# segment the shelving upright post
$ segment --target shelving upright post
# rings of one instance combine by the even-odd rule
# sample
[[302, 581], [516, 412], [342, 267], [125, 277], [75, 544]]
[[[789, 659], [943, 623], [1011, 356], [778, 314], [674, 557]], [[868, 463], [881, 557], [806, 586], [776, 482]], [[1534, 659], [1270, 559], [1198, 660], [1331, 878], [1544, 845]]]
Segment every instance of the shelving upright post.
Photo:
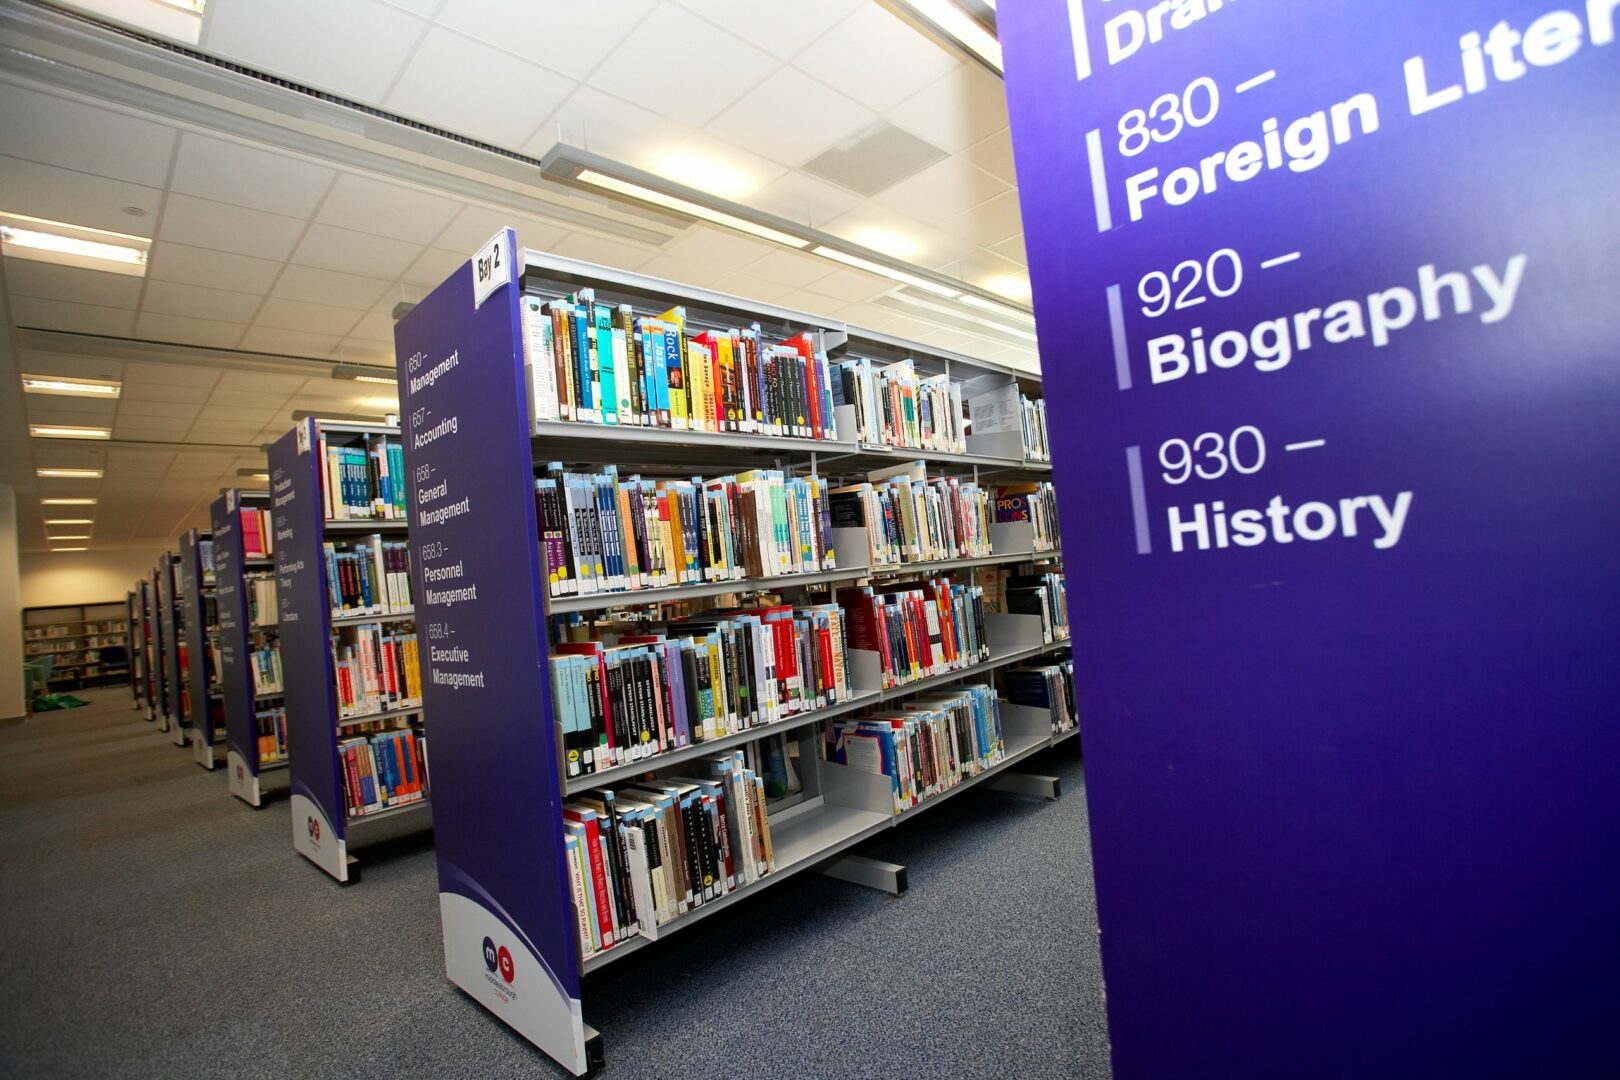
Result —
[[421, 721], [423, 708], [410, 707], [339, 718], [333, 650], [334, 632], [347, 625], [410, 622], [415, 615], [334, 617], [324, 541], [382, 533], [405, 539], [405, 519], [327, 520], [322, 491], [327, 476], [322, 448], [371, 436], [399, 435], [392, 426], [336, 423], [308, 417], [270, 448], [271, 502], [282, 662], [285, 682], [293, 848], [338, 881], [345, 884], [359, 880], [358, 862], [350, 853], [351, 840], [372, 840], [432, 826], [428, 799], [408, 803], [374, 814], [350, 815], [345, 799], [339, 740], [376, 725], [410, 726]]
[[184, 697], [194, 753], [199, 766], [211, 771], [219, 764], [223, 737], [223, 714], [213, 656], [213, 643], [216, 602], [211, 533], [192, 529], [182, 536], [178, 566], [178, 593], [182, 607], [180, 633], [185, 645], [185, 662], [182, 673], [185, 689]]
[[227, 777], [231, 794], [258, 809], [271, 789], [267, 777], [280, 777], [278, 789], [286, 787], [287, 756], [263, 753], [259, 717], [265, 713], [274, 727], [273, 712], [281, 708], [283, 692], [259, 694], [253, 670], [255, 646], [276, 637], [277, 611], [259, 611], [257, 621], [250, 615], [249, 590], [255, 576], [274, 576], [274, 559], [248, 556], [244, 543], [242, 513], [258, 511], [269, 504], [268, 493], [230, 489], [210, 506], [213, 531], [218, 629], [219, 680], [226, 727]]
[[180, 560], [177, 552], [167, 551], [160, 556], [157, 579], [163, 667], [166, 692], [164, 697], [167, 723], [165, 729], [173, 744], [180, 747], [187, 746], [187, 704], [181, 658], [182, 636], [184, 625], [178, 568]]

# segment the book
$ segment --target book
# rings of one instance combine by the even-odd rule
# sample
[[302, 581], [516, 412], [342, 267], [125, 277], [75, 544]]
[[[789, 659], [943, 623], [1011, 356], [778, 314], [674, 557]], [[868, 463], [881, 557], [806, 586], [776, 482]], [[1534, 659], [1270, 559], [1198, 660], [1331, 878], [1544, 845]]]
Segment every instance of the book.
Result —
[[993, 688], [983, 685], [965, 685], [912, 698], [899, 707], [828, 722], [828, 759], [837, 764], [888, 777], [893, 798], [893, 812], [897, 814], [936, 797], [1006, 758], [1006, 750], [999, 701]]
[[1003, 486], [995, 490], [994, 520], [998, 522], [1027, 522], [1032, 526], [1034, 533], [1034, 551], [1055, 551], [1060, 543], [1056, 491], [1051, 482], [1035, 482]]
[[425, 799], [428, 793], [426, 774], [426, 736], [420, 728], [404, 728], [340, 739], [338, 743], [338, 763], [348, 817], [362, 816]]
[[1007, 702], [1049, 710], [1051, 714], [1053, 735], [1057, 735], [1079, 728], [1075, 701], [1073, 659], [1065, 659], [1053, 663], [1020, 665], [1003, 669], [999, 674]]
[[404, 520], [406, 515], [403, 447], [397, 435], [378, 433], [355, 434], [322, 430], [319, 437], [323, 506], [326, 519], [330, 521], [365, 520]]
[[368, 623], [338, 627], [333, 635], [332, 654], [339, 719], [390, 710], [420, 707], [422, 700], [419, 648], [413, 621]]

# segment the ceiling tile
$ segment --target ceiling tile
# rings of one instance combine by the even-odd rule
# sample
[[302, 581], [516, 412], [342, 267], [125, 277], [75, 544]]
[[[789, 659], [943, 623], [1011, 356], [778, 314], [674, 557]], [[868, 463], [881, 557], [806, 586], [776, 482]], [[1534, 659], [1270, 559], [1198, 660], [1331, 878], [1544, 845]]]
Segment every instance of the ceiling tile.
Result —
[[866, 301], [887, 292], [896, 287], [896, 282], [852, 268], [838, 268], [830, 275], [815, 282], [812, 291], [830, 296], [842, 303]]
[[171, 192], [166, 201], [159, 230], [159, 239], [273, 260], [285, 260], [297, 242], [305, 223], [300, 219]]
[[28, 297], [11, 297], [11, 312], [13, 323], [16, 327], [113, 336], [130, 336], [134, 323], [134, 313], [130, 310]]
[[279, 393], [267, 393], [261, 390], [231, 389], [216, 389], [209, 395], [206, 406], [199, 414], [199, 424], [203, 423], [208, 411], [217, 406], [245, 408], [261, 408], [277, 405], [277, 398], [284, 396]]
[[569, 234], [552, 247], [552, 252], [567, 258], [578, 259], [622, 270], [637, 270], [658, 253], [658, 249], [635, 244], [626, 241], [598, 236], [587, 232], [575, 232]]
[[186, 132], [182, 136], [171, 190], [221, 202], [302, 218], [312, 214], [333, 181], [336, 171], [284, 151], [272, 151], [233, 141]]
[[162, 281], [148, 282], [142, 306], [143, 313], [177, 315], [229, 323], [244, 324], [251, 320], [261, 301], [257, 295]]
[[477, 205], [464, 205], [456, 216], [432, 242], [432, 247], [462, 252], [466, 258], [503, 227], [515, 228], [518, 246], [547, 251], [566, 234], [567, 229], [511, 212]]
[[243, 371], [227, 371], [221, 374], [218, 390], [235, 391], [255, 391], [272, 395], [291, 396], [302, 386], [303, 376], [299, 375]]
[[659, 255], [643, 264], [638, 272], [678, 284], [713, 289], [718, 282], [732, 273], [730, 268], [700, 263], [667, 255]]
[[876, 114], [799, 70], [789, 67], [778, 70], [708, 125], [708, 131], [794, 169], [868, 124]]
[[1023, 240], [1023, 233], [1012, 238], [990, 246], [989, 250], [994, 252], [1027, 267], [1028, 259]]
[[1023, 228], [1017, 192], [1013, 189], [961, 214], [942, 221], [941, 228], [949, 233], [985, 247], [1004, 241], [1021, 233]]
[[664, 245], [664, 254], [731, 271], [739, 269], [775, 250], [779, 250], [778, 246], [761, 240], [756, 240], [728, 230], [702, 224], [694, 226]]
[[66, 96], [8, 83], [4, 88], [4, 106], [0, 108], [0, 144], [13, 156], [155, 188], [165, 186], [176, 130], [100, 104], [87, 104]]
[[962, 259], [939, 268], [939, 272], [987, 289], [992, 281], [1004, 285], [1004, 279], [1012, 278], [1027, 282], [1027, 275], [1023, 267], [986, 249], [981, 249]]
[[[388, 109], [500, 147], [517, 148], [534, 134], [538, 120], [558, 107], [575, 86], [573, 80], [446, 29], [436, 27], [430, 30], [387, 99]], [[521, 36], [531, 21], [525, 18], [511, 27]], [[546, 35], [547, 44], [569, 41]]]
[[361, 310], [369, 309], [379, 302], [393, 283], [387, 280], [337, 272], [299, 265], [287, 265], [269, 293], [274, 297], [291, 300], [327, 304]]
[[[156, 313], [143, 313], [136, 322], [136, 336], [144, 340], [220, 348], [230, 348], [237, 346], [243, 332], [243, 324]], [[196, 369], [190, 369], [193, 381], [197, 376]]]
[[870, 201], [826, 224], [825, 231], [916, 265], [932, 266], [962, 258], [981, 245], [949, 234], [874, 201]]
[[756, 208], [813, 228], [822, 229], [826, 222], [859, 206], [863, 200], [853, 193], [800, 172], [792, 171], [743, 201]]
[[208, 378], [205, 385], [179, 385], [132, 382], [126, 378], [121, 395], [121, 402], [142, 401], [158, 401], [202, 403], [208, 399], [215, 378]]
[[[420, 256], [399, 276], [404, 285], [427, 289], [433, 289], [469, 260], [470, 253], [428, 248], [421, 251]], [[419, 301], [419, 296], [410, 298]], [[393, 307], [385, 301], [385, 306]]]
[[373, 312], [365, 315], [359, 321], [349, 332], [349, 340], [372, 343], [383, 343], [387, 345], [390, 358], [392, 358], [392, 348], [394, 340], [394, 320], [389, 316]]
[[1008, 185], [992, 175], [960, 158], [946, 158], [896, 183], [876, 196], [875, 201], [916, 218], [927, 221], [939, 220], [972, 208], [1008, 190]]
[[679, 8], [666, 4], [655, 9], [601, 64], [591, 76], [591, 84], [608, 93], [684, 123], [706, 124], [763, 79], [776, 66], [769, 56], [736, 37]]
[[362, 312], [351, 309], [272, 298], [264, 301], [255, 321], [256, 326], [302, 331], [312, 333], [345, 336], [358, 320]]
[[747, 272], [729, 274], [716, 285], [717, 291], [765, 304], [782, 305], [799, 291], [789, 286], [781, 285], [758, 278]]
[[776, 284], [802, 288], [830, 275], [836, 268], [834, 264], [826, 259], [783, 248], [776, 250], [749, 264], [747, 270], [748, 274]]
[[758, 0], [677, 0], [681, 5], [716, 25], [736, 34], [753, 45], [786, 60], [792, 60], [795, 55], [868, 0], [818, 0], [795, 3], [763, 3]]
[[[946, 74], [888, 110], [888, 117], [897, 124], [952, 153], [957, 153], [1008, 127], [1004, 83], [975, 64], [963, 62], [958, 64]], [[919, 43], [926, 40], [917, 34]]]
[[144, 362], [128, 365], [125, 378], [126, 384], [138, 383], [150, 385], [211, 386], [219, 380], [221, 374], [207, 368], [189, 365]]
[[332, 335], [320, 335], [269, 327], [252, 327], [243, 336], [240, 348], [295, 357], [328, 358], [338, 345], [339, 337]]
[[[6, 156], [0, 156], [0, 199], [6, 212], [132, 235], [149, 236], [162, 193], [155, 188], [110, 179]], [[133, 217], [123, 211], [127, 205], [147, 210], [149, 217]]]
[[207, 14], [201, 46], [206, 51], [234, 58], [248, 65], [343, 96], [377, 105], [420, 37], [424, 22], [375, 0], [280, 0], [276, 3], [215, 3]]
[[168, 241], [160, 241], [154, 245], [147, 275], [149, 279], [170, 281], [247, 293], [262, 293], [270, 287], [281, 267], [279, 262]]
[[795, 65], [832, 86], [845, 88], [867, 107], [883, 112], [965, 63], [954, 58], [885, 9], [874, 3], [863, 3], [848, 18], [794, 57]]
[[[514, 27], [529, 27], [537, 17], [533, 0], [453, 0], [438, 14], [438, 22], [487, 44], [512, 53], [576, 79], [583, 79], [654, 5], [655, 0], [592, 0], [588, 3], [546, 5], [542, 19], [545, 33], [514, 32]], [[566, 47], [558, 47], [557, 42], [567, 42]]]
[[651, 172], [695, 129], [589, 86], [581, 86], [552, 115], [522, 149], [530, 155], [541, 156], [559, 141]]
[[134, 309], [140, 297], [142, 282], [139, 277], [41, 262], [29, 259], [7, 258], [3, 263], [7, 291], [13, 296], [30, 296], [67, 302], [91, 304], [107, 307]]
[[291, 257], [294, 263], [359, 275], [392, 279], [399, 277], [421, 252], [420, 245], [322, 224], [313, 224]]
[[1009, 185], [1016, 186], [1016, 173], [1009, 129], [1003, 129], [961, 152], [961, 157], [994, 175]]

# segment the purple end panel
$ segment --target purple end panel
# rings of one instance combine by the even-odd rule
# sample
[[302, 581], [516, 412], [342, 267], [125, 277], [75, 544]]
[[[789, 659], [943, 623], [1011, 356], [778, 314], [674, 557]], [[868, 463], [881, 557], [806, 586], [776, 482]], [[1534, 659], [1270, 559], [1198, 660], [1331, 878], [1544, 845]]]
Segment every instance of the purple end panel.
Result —
[[1620, 3], [1213, 0], [1011, 0], [1000, 7], [1012, 130], [1048, 400], [1066, 420], [1052, 431], [1062, 506], [1112, 1049], [1119, 1077], [1593, 1075], [1620, 1060], [1620, 603], [1620, 61]]
[[239, 493], [234, 488], [210, 504], [217, 612], [216, 642], [219, 654], [220, 684], [226, 731], [228, 782], [231, 792], [256, 804], [256, 780], [259, 770], [254, 685], [251, 669], [247, 599], [244, 593], [244, 549], [239, 510]]
[[[575, 941], [561, 824], [559, 769], [552, 718], [523, 363], [517, 257], [512, 231], [503, 230], [396, 325], [396, 349], [409, 494], [411, 564], [420, 632], [446, 964], [451, 980], [576, 1074], [585, 1068]], [[478, 303], [474, 282], [477, 271], [490, 287]]]

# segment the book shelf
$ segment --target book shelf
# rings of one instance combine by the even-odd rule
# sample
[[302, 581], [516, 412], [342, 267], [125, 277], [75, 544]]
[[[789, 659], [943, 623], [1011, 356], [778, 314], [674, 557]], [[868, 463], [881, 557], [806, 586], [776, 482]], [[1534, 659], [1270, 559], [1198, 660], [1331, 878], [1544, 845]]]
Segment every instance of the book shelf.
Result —
[[129, 664], [103, 663], [100, 653], [103, 648], [119, 647], [128, 651], [129, 633], [129, 610], [126, 602], [113, 602], [28, 608], [23, 611], [23, 645], [25, 662], [37, 661], [48, 657], [52, 662], [51, 684], [78, 687], [106, 684], [129, 676]]
[[126, 667], [132, 698], [132, 709], [139, 711], [143, 708], [142, 691], [135, 644], [138, 639], [139, 628], [137, 591], [133, 589], [126, 593], [125, 601], [126, 647]]
[[187, 729], [189, 724], [183, 665], [185, 618], [183, 601], [180, 595], [180, 555], [174, 551], [166, 551], [160, 557], [156, 573], [156, 589], [164, 692], [163, 696], [164, 712], [160, 728], [175, 746], [184, 747], [188, 744]]
[[196, 761], [203, 768], [212, 771], [221, 761], [224, 737], [223, 714], [217, 668], [213, 656], [217, 611], [212, 533], [191, 529], [181, 536], [176, 570], [179, 607], [179, 640], [183, 647], [180, 670], [183, 709]]
[[[406, 680], [401, 660], [408, 640], [414, 662], [414, 612], [398, 604], [379, 614], [379, 604], [359, 605], [366, 614], [333, 609], [352, 597], [357, 549], [402, 546], [407, 530], [404, 516], [401, 466], [372, 459], [376, 448], [398, 444], [398, 427], [331, 422], [309, 417], [270, 447], [270, 517], [273, 540], [279, 648], [285, 692], [286, 742], [294, 849], [343, 885], [359, 881], [359, 867], [351, 847], [432, 827], [432, 812], [415, 763], [384, 760], [396, 748], [370, 745], [397, 733], [414, 756], [425, 739], [419, 679]], [[396, 510], [372, 501], [385, 490], [397, 499]], [[400, 768], [412, 779], [403, 793], [392, 778]], [[392, 793], [385, 805], [377, 795], [385, 786]]]
[[155, 655], [153, 618], [152, 575], [148, 574], [135, 582], [136, 617], [132, 625], [131, 665], [139, 686], [138, 697], [147, 722], [156, 722], [158, 716], [157, 695], [157, 679], [154, 662]]
[[[517, 248], [510, 229], [498, 235], [397, 324], [396, 347], [410, 493], [412, 571], [428, 643], [426, 704], [434, 720], [434, 801], [442, 926], [448, 978], [575, 1075], [601, 1064], [602, 1038], [585, 1023], [582, 977], [808, 869], [902, 893], [905, 868], [850, 855], [849, 848], [974, 785], [1057, 797], [1056, 779], [1017, 773], [1027, 759], [1074, 736], [1055, 733], [1050, 711], [1001, 702], [999, 759], [927, 800], [900, 810], [890, 777], [823, 758], [826, 722], [958, 684], [987, 681], [1004, 668], [1064, 652], [1068, 642], [1050, 639], [1040, 616], [1002, 612], [984, 616], [980, 651], [954, 669], [886, 688], [875, 651], [851, 648], [844, 696], [742, 730], [574, 776], [574, 751], [562, 753], [553, 676], [567, 622], [599, 613], [747, 594], [812, 597], [859, 583], [1027, 563], [1057, 566], [1060, 550], [1035, 550], [1033, 526], [1023, 521], [993, 526], [992, 555], [875, 567], [868, 559], [866, 530], [833, 530], [831, 566], [794, 574], [553, 597], [540, 521], [551, 519], [536, 488], [552, 462], [663, 476], [773, 469], [788, 477], [850, 475], [921, 460], [950, 475], [1041, 473], [1014, 438], [925, 453], [861, 444], [848, 404], [837, 409], [826, 438], [792, 438], [747, 431], [712, 432], [537, 419], [531, 408], [541, 347], [530, 298], [553, 301], [590, 288], [597, 302], [647, 314], [680, 307], [692, 334], [758, 325], [760, 342], [807, 336], [823, 356], [907, 350], [982, 386], [1017, 386], [1022, 378], [1003, 369], [852, 331], [832, 320]], [[775, 859], [770, 870], [734, 888], [587, 956], [569, 868], [577, 840], [563, 803], [588, 790], [655, 775], [659, 782], [692, 775], [718, 753], [781, 736], [781, 758], [796, 763], [798, 788], [758, 795]]]
[[286, 789], [288, 777], [286, 748], [284, 686], [280, 678], [278, 610], [274, 601], [274, 558], [268, 551], [269, 493], [229, 489], [211, 505], [218, 621], [214, 647], [225, 725], [227, 780], [231, 794], [257, 809], [265, 806], [267, 793]]

